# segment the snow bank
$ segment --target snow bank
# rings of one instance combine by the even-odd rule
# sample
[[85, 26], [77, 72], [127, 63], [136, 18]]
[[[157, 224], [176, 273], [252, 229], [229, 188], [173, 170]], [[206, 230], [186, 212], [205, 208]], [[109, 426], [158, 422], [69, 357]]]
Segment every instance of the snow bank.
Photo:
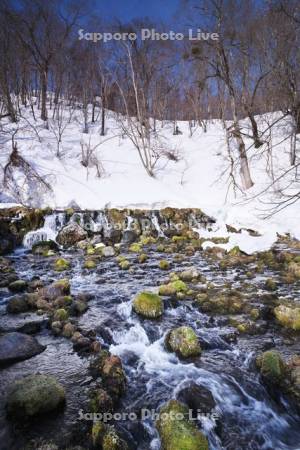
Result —
[[[252, 177], [255, 184], [246, 194], [238, 191], [236, 198], [232, 190], [228, 188], [229, 175], [228, 171], [229, 163], [222, 124], [218, 121], [209, 122], [206, 133], [199, 127], [190, 138], [188, 123], [182, 122], [178, 123], [181, 135], [173, 136], [173, 124], [167, 124], [162, 127], [158, 127], [158, 131], [168, 148], [177, 150], [181, 156], [180, 162], [163, 160], [158, 163], [155, 179], [148, 176], [142, 166], [137, 153], [130, 140], [121, 136], [120, 129], [113, 113], [108, 113], [107, 128], [107, 136], [101, 137], [99, 132], [100, 124], [90, 124], [89, 134], [82, 133], [82, 114], [79, 109], [72, 117], [72, 122], [67, 125], [62, 139], [60, 159], [56, 156], [57, 144], [53, 130], [54, 122], [49, 121], [49, 129], [45, 129], [41, 121], [34, 122], [29, 109], [22, 111], [26, 120], [18, 122], [19, 131], [16, 136], [19, 151], [26, 160], [30, 162], [37, 172], [50, 182], [53, 190], [51, 195], [33, 191], [31, 186], [24, 186], [28, 202], [34, 206], [49, 206], [53, 208], [63, 208], [74, 202], [83, 209], [101, 209], [107, 207], [125, 208], [123, 207], [158, 209], [166, 206], [179, 207], [198, 207], [217, 220], [217, 233], [223, 237], [227, 235], [225, 224], [229, 224], [239, 229], [244, 228], [257, 230], [262, 236], [255, 239], [246, 232], [230, 235], [226, 249], [238, 245], [247, 253], [268, 248], [276, 238], [276, 233], [290, 233], [300, 240], [300, 209], [297, 203], [268, 219], [264, 218], [273, 198], [272, 193], [268, 192], [261, 196], [255, 197], [272, 181], [272, 174], [266, 172], [269, 157], [264, 149], [252, 149], [248, 152]], [[273, 171], [276, 177], [289, 165], [289, 141], [281, 139], [286, 131], [287, 123], [278, 122], [272, 137], [273, 147]], [[90, 142], [92, 146], [102, 142], [97, 148], [96, 153], [104, 168], [104, 175], [97, 179], [95, 169], [86, 170], [81, 163], [81, 142]], [[6, 122], [3, 127], [4, 150], [0, 156], [0, 164], [4, 166], [11, 151], [11, 143], [9, 135], [16, 126]], [[266, 128], [271, 116], [265, 115], [258, 120], [261, 129]], [[20, 187], [24, 182], [23, 175], [17, 174], [15, 182]], [[9, 197], [11, 202], [12, 192], [4, 192]], [[28, 120], [32, 123], [36, 130], [28, 126]], [[237, 167], [236, 180], [240, 182]], [[41, 138], [39, 143], [36, 131]], [[275, 187], [280, 189], [278, 182]], [[250, 141], [245, 143], [250, 146]]]

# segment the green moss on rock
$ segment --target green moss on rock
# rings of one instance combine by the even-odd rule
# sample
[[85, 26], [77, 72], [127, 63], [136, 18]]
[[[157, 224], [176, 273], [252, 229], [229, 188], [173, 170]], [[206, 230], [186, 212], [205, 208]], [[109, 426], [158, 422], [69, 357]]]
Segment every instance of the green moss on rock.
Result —
[[201, 349], [199, 341], [197, 336], [192, 328], [187, 326], [182, 326], [172, 330], [167, 334], [165, 341], [166, 347], [180, 356], [184, 358], [188, 357], [199, 356], [201, 353]]
[[16, 295], [8, 300], [7, 308], [7, 312], [11, 314], [15, 314], [20, 313], [27, 312], [30, 308], [25, 296], [23, 295]]
[[143, 263], [147, 261], [148, 257], [149, 256], [144, 253], [143, 253], [139, 255], [138, 259], [139, 263], [143, 264]]
[[123, 270], [128, 270], [130, 267], [130, 262], [128, 260], [124, 260], [119, 263], [119, 267]]
[[48, 241], [41, 241], [34, 244], [33, 245], [31, 251], [34, 254], [44, 256], [48, 256], [50, 251], [53, 254], [58, 251], [58, 246], [55, 242], [51, 240], [46, 240]]
[[68, 312], [63, 308], [59, 308], [61, 309], [56, 310], [54, 314], [54, 320], [57, 321], [66, 321], [68, 318]]
[[27, 287], [28, 283], [24, 280], [17, 280], [10, 283], [8, 287], [10, 291], [15, 292], [20, 292], [24, 291]]
[[10, 416], [22, 419], [34, 416], [54, 410], [65, 401], [65, 392], [63, 387], [54, 377], [47, 375], [30, 375], [20, 380], [17, 380], [11, 387], [8, 395], [7, 406], [7, 411]]
[[63, 258], [60, 258], [56, 260], [54, 264], [54, 269], [57, 271], [63, 271], [68, 270], [70, 266], [70, 262]]
[[274, 310], [274, 314], [278, 322], [284, 327], [292, 329], [296, 331], [300, 330], [300, 307], [291, 307], [283, 305], [278, 305]]
[[147, 318], [158, 318], [163, 314], [164, 308], [163, 302], [159, 295], [155, 294], [151, 292], [142, 292], [137, 295], [133, 302], [133, 308], [136, 313], [143, 316]]
[[130, 252], [137, 253], [141, 252], [142, 248], [142, 245], [139, 243], [134, 243], [130, 245], [129, 250]]
[[281, 357], [280, 353], [274, 350], [270, 350], [265, 352], [256, 359], [256, 363], [264, 380], [268, 383], [273, 384], [280, 384], [283, 379], [285, 375], [285, 365]]
[[89, 269], [94, 269], [96, 267], [96, 263], [95, 260], [86, 260], [84, 263], [84, 268]]
[[168, 270], [170, 266], [170, 263], [166, 260], [163, 260], [159, 261], [159, 268], [163, 270]]
[[277, 289], [277, 285], [275, 281], [272, 279], [270, 278], [265, 281], [265, 289], [269, 290], [270, 291], [275, 291]]
[[176, 400], [172, 400], [161, 408], [159, 418], [156, 423], [157, 428], [160, 436], [162, 450], [209, 450], [207, 438], [197, 429], [195, 424], [188, 419], [188, 408]]
[[126, 442], [121, 439], [113, 428], [112, 428], [107, 432], [106, 432], [103, 438], [102, 445], [102, 449], [105, 450], [128, 450], [128, 446], [127, 446]]

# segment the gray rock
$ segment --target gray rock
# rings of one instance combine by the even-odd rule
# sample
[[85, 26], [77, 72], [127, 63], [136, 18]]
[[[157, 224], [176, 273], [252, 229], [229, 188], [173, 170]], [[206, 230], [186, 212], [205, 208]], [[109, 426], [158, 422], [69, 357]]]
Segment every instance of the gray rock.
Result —
[[104, 257], [111, 257], [115, 256], [115, 251], [113, 247], [109, 246], [105, 247], [102, 248], [102, 253]]
[[0, 366], [8, 365], [18, 361], [28, 359], [44, 351], [46, 347], [42, 345], [33, 337], [22, 333], [17, 332], [14, 332], [3, 335], [0, 339]]
[[191, 385], [183, 389], [179, 392], [177, 397], [179, 401], [185, 403], [196, 415], [198, 411], [199, 412], [204, 413], [209, 413], [216, 407], [216, 403], [211, 393], [208, 389], [203, 386], [199, 385], [195, 383], [191, 383]]
[[66, 247], [73, 245], [78, 242], [87, 238], [88, 234], [87, 233], [80, 225], [75, 222], [73, 222], [66, 226], [62, 228], [62, 229], [58, 234], [57, 239], [56, 239], [58, 243]]
[[135, 231], [131, 230], [126, 230], [123, 232], [122, 241], [125, 244], [130, 244], [136, 241], [138, 237], [138, 235]]
[[11, 314], [15, 314], [19, 313], [26, 312], [29, 310], [29, 306], [24, 295], [16, 295], [8, 300], [7, 308], [7, 312]]

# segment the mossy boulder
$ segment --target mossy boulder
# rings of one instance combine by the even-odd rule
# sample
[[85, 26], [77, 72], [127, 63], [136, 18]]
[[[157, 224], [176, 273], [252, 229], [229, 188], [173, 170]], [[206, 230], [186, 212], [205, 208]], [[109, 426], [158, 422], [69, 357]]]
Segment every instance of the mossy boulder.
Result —
[[138, 253], [142, 251], [142, 244], [140, 243], [134, 243], [130, 245], [129, 250], [129, 251], [134, 253]]
[[177, 293], [180, 292], [184, 293], [188, 291], [188, 287], [184, 281], [180, 280], [175, 280], [170, 283], [173, 289], [175, 289], [176, 294]]
[[237, 314], [241, 313], [245, 310], [247, 305], [244, 301], [242, 294], [236, 290], [232, 290], [224, 291], [220, 293], [210, 289], [205, 296], [197, 298], [197, 303], [200, 308], [203, 312], [227, 315], [228, 314]]
[[63, 387], [53, 376], [39, 374], [37, 375], [30, 375], [13, 383], [13, 384], [10, 388], [7, 401], [7, 413], [12, 417], [21, 419], [28, 418], [52, 411], [56, 409], [65, 402], [65, 391]]
[[96, 264], [95, 260], [86, 260], [84, 263], [84, 268], [88, 269], [92, 269], [96, 268]]
[[288, 362], [288, 370], [290, 375], [289, 380], [289, 384], [287, 387], [287, 393], [293, 404], [295, 404], [296, 408], [300, 411], [300, 359], [299, 355], [294, 355]]
[[96, 253], [96, 249], [92, 246], [88, 246], [90, 247], [87, 247], [86, 252], [86, 254], [90, 256], [95, 254]]
[[113, 428], [112, 428], [107, 432], [106, 432], [103, 438], [102, 445], [102, 449], [105, 450], [128, 450], [128, 447], [125, 441], [121, 439]]
[[90, 396], [89, 408], [92, 412], [97, 413], [99, 413], [112, 412], [114, 408], [113, 401], [111, 397], [104, 389], [100, 388], [101, 389], [98, 388], [90, 392], [89, 396]]
[[33, 245], [31, 251], [33, 254], [43, 256], [48, 256], [53, 255], [58, 251], [58, 247], [57, 243], [51, 240], [46, 240], [48, 241], [41, 241], [34, 244]]
[[164, 308], [163, 302], [159, 295], [155, 294], [151, 292], [142, 292], [136, 296], [133, 302], [133, 308], [136, 313], [146, 318], [154, 319], [159, 317], [163, 314]]
[[298, 331], [300, 330], [300, 307], [295, 307], [283, 305], [280, 305], [274, 308], [274, 314], [277, 320], [282, 326], [293, 330]]
[[15, 292], [15, 293], [19, 292], [23, 292], [27, 287], [28, 285], [27, 281], [23, 280], [17, 280], [10, 283], [8, 287], [11, 292]]
[[62, 322], [58, 321], [53, 321], [51, 324], [51, 329], [54, 335], [58, 336], [59, 335], [62, 333], [63, 326]]
[[71, 338], [75, 331], [75, 326], [69, 322], [65, 324], [62, 331], [62, 335], [67, 338]]
[[70, 294], [70, 283], [68, 279], [64, 278], [52, 283], [48, 286], [44, 288], [42, 292], [42, 296], [52, 301], [56, 299], [58, 297], [68, 295]]
[[201, 354], [201, 347], [197, 336], [192, 328], [187, 326], [182, 326], [169, 331], [166, 336], [165, 343], [168, 350], [175, 352], [179, 356], [185, 358], [189, 357], [198, 356]]
[[73, 310], [76, 315], [80, 315], [87, 311], [88, 307], [87, 303], [85, 301], [81, 300], [76, 300], [73, 305]]
[[171, 400], [161, 408], [159, 418], [156, 423], [157, 428], [160, 436], [162, 450], [209, 450], [208, 442], [205, 436], [201, 433], [193, 422], [189, 420], [188, 415], [189, 411], [187, 407], [181, 403], [175, 400]]
[[172, 296], [176, 294], [176, 291], [174, 287], [170, 284], [167, 284], [159, 286], [159, 295], [164, 296]]
[[57, 271], [64, 271], [69, 269], [70, 267], [70, 262], [63, 258], [59, 258], [55, 261], [54, 265], [54, 269]]
[[107, 429], [107, 425], [106, 425], [102, 422], [98, 421], [94, 421], [93, 423], [91, 435], [92, 440], [93, 448], [102, 448], [102, 444], [104, 435]]
[[265, 281], [265, 289], [271, 291], [275, 291], [277, 289], [277, 285], [275, 281], [272, 279], [270, 278]]
[[139, 242], [141, 245], [145, 246], [151, 244], [155, 244], [157, 242], [157, 238], [155, 238], [152, 236], [141, 236]]
[[300, 277], [300, 263], [294, 262], [290, 262], [288, 265], [288, 272], [296, 278], [299, 279]]
[[92, 433], [92, 438], [93, 448], [105, 450], [128, 450], [128, 447], [125, 441], [121, 439], [113, 427], [107, 425], [99, 421], [93, 422]]
[[143, 253], [139, 255], [138, 259], [139, 263], [143, 264], [144, 263], [147, 261], [148, 257], [149, 256], [144, 253]]
[[70, 306], [72, 303], [72, 297], [70, 296], [60, 296], [55, 299], [54, 303], [53, 303], [55, 307], [62, 308], [64, 308]]
[[119, 263], [119, 267], [123, 270], [128, 270], [130, 267], [131, 266], [129, 261], [128, 260], [124, 260]]
[[192, 282], [193, 280], [197, 280], [200, 278], [200, 274], [197, 269], [192, 268], [184, 271], [178, 274], [178, 275], [180, 279], [181, 280], [185, 282]]
[[7, 308], [7, 312], [11, 314], [15, 314], [20, 313], [27, 312], [30, 308], [25, 295], [16, 295], [8, 300]]
[[256, 363], [262, 377], [265, 382], [272, 385], [276, 385], [280, 384], [283, 380], [285, 375], [285, 365], [279, 352], [274, 350], [270, 350], [265, 352], [256, 359]]
[[69, 315], [67, 311], [63, 308], [59, 308], [61, 309], [56, 310], [54, 314], [54, 320], [57, 321], [65, 321], [67, 320]]
[[159, 263], [159, 268], [163, 270], [168, 270], [170, 266], [170, 263], [166, 260], [161, 260]]
[[186, 294], [188, 291], [188, 287], [184, 281], [177, 279], [176, 280], [177, 276], [174, 276], [172, 279], [174, 280], [169, 283], [164, 285], [159, 286], [159, 295], [166, 296], [172, 296], [180, 294]]
[[97, 357], [92, 360], [90, 364], [90, 369], [94, 377], [99, 377], [101, 375], [102, 385], [105, 390], [111, 397], [114, 402], [118, 400], [120, 396], [124, 394], [126, 387], [126, 376], [123, 369], [121, 360], [118, 356], [112, 355], [108, 352], [102, 349], [97, 356]]

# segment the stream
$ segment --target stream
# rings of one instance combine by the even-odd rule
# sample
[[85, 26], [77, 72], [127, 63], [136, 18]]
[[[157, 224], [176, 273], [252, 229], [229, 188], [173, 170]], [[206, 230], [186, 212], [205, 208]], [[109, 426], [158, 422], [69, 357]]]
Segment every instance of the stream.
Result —
[[[179, 392], [193, 382], [208, 389], [216, 402], [215, 410], [220, 418], [216, 422], [209, 417], [200, 417], [198, 424], [208, 438], [210, 450], [300, 450], [300, 417], [280, 395], [275, 402], [261, 382], [254, 362], [257, 354], [275, 346], [284, 354], [300, 353], [300, 342], [289, 342], [271, 326], [265, 326], [259, 335], [238, 334], [223, 315], [211, 316], [202, 312], [192, 304], [191, 300], [170, 301], [164, 297], [165, 311], [160, 320], [145, 320], [132, 311], [131, 304], [135, 295], [141, 291], [154, 290], [166, 279], [168, 272], [195, 268], [217, 287], [229, 283], [235, 289], [242, 289], [242, 283], [246, 278], [243, 268], [222, 270], [201, 251], [185, 258], [183, 262], [176, 262], [170, 254], [160, 255], [152, 245], [147, 245], [148, 260], [143, 264], [136, 264], [136, 255], [124, 248], [121, 253], [133, 263], [134, 271], [121, 271], [114, 258], [103, 258], [94, 270], [83, 269], [84, 251], [74, 248], [60, 252], [63, 257], [72, 260], [70, 269], [60, 274], [53, 270], [53, 257], [34, 256], [27, 248], [19, 248], [9, 256], [19, 278], [27, 280], [40, 279], [47, 284], [60, 278], [70, 278], [72, 294], [87, 293], [93, 295], [89, 308], [79, 319], [79, 325], [83, 330], [95, 332], [98, 340], [113, 354], [120, 356], [127, 378], [127, 389], [117, 410], [140, 414], [141, 410], [158, 411], [161, 405], [172, 398], [176, 398]], [[22, 450], [30, 439], [42, 438], [48, 441], [53, 439], [62, 449], [70, 442], [84, 446], [85, 432], [90, 423], [80, 420], [79, 410], [88, 412], [87, 405], [88, 392], [94, 382], [88, 370], [90, 357], [76, 353], [70, 340], [62, 337], [54, 337], [45, 324], [35, 336], [40, 343], [47, 346], [46, 350], [38, 355], [0, 370], [0, 450]], [[66, 406], [60, 413], [37, 418], [30, 427], [16, 426], [6, 418], [5, 401], [8, 385], [21, 376], [39, 372], [53, 375], [65, 386], [67, 399]], [[160, 442], [153, 417], [146, 417], [142, 419], [117, 421], [116, 427], [127, 442], [130, 449], [143, 450], [160, 450]], [[181, 361], [174, 353], [165, 350], [164, 338], [168, 330], [184, 324], [194, 327], [203, 349], [201, 357]], [[10, 294], [4, 287], [0, 292], [0, 329], [11, 330], [23, 323], [42, 318], [34, 313], [24, 313], [12, 316], [6, 313], [6, 305]], [[254, 277], [249, 283], [254, 306], [258, 301], [256, 294], [264, 292], [263, 281], [271, 276], [276, 279], [277, 274], [267, 271]], [[280, 285], [280, 295], [299, 298], [299, 284], [290, 285]], [[158, 261], [163, 258], [171, 261], [171, 268], [167, 273], [158, 268]]]

